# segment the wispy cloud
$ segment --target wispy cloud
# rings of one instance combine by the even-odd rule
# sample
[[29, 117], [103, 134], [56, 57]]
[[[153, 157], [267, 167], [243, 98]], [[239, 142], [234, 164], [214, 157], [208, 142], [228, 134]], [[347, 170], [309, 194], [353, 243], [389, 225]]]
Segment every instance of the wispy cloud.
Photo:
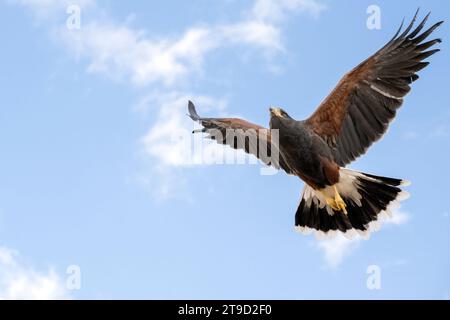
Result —
[[84, 25], [82, 29], [76, 32], [72, 32], [64, 28], [60, 29], [59, 35], [66, 45], [69, 51], [77, 56], [87, 58], [89, 61], [88, 72], [104, 74], [113, 78], [125, 78], [135, 85], [140, 86], [156, 83], [170, 87], [184, 81], [190, 76], [201, 71], [206, 54], [221, 47], [233, 45], [243, 45], [260, 47], [268, 51], [280, 50], [281, 46], [277, 29], [269, 25], [257, 22], [246, 22], [237, 24], [213, 27], [191, 27], [180, 36], [173, 38], [151, 39], [145, 36], [145, 32], [120, 25], [91, 23]]
[[448, 138], [450, 134], [450, 125], [449, 127], [450, 115], [445, 112], [434, 116], [434, 118], [426, 123], [421, 123], [421, 125], [413, 124], [411, 125], [415, 127], [404, 131], [401, 137], [406, 140], [416, 140], [422, 142], [428, 142], [431, 140], [438, 140]]
[[430, 138], [441, 138], [448, 137], [450, 133], [450, 128], [448, 124], [443, 124], [435, 127], [429, 134]]
[[[327, 268], [334, 269], [338, 267], [344, 260], [348, 256], [363, 244], [364, 237], [358, 236], [352, 239], [349, 239], [339, 234], [335, 238], [323, 240], [319, 240], [315, 243], [315, 247], [321, 251], [322, 251]], [[392, 216], [388, 219], [383, 219], [379, 222], [386, 225], [394, 225], [396, 226], [404, 224], [408, 222], [411, 216], [406, 212], [396, 209], [392, 210]]]
[[193, 122], [186, 116], [187, 112], [187, 100], [194, 100], [201, 104], [204, 110], [213, 110], [216, 114], [220, 114], [226, 107], [226, 101], [202, 95], [191, 95], [174, 92], [167, 94], [158, 94], [153, 96], [152, 102], [155, 112], [155, 123], [144, 136], [141, 141], [145, 154], [159, 160], [159, 163], [166, 166], [185, 166], [203, 162], [202, 160], [203, 156], [212, 153], [210, 148], [214, 148], [218, 153], [225, 148], [213, 142], [202, 144], [202, 148], [194, 148], [192, 138]]
[[51, 269], [46, 272], [37, 271], [21, 262], [20, 255], [15, 251], [8, 248], [0, 247], [0, 299], [24, 299], [39, 300], [62, 299], [69, 299], [70, 295], [65, 287], [65, 284], [55, 271]]
[[[167, 86], [171, 86], [181, 82], [187, 77], [201, 70], [207, 54], [215, 50], [229, 46], [241, 46], [261, 49], [265, 52], [278, 52], [283, 51], [280, 20], [295, 12], [301, 11], [316, 15], [326, 8], [315, 0], [256, 0], [249, 12], [236, 21], [228, 24], [214, 24], [190, 27], [177, 36], [169, 36], [161, 35], [149, 37], [145, 31], [133, 28], [124, 23], [118, 23], [110, 20], [102, 14], [100, 20], [90, 17], [89, 21], [84, 21], [80, 30], [68, 30], [65, 26], [61, 27], [57, 33], [70, 52], [76, 56], [88, 60], [88, 71], [107, 75], [113, 78], [124, 78], [139, 86], [157, 83], [162, 83]], [[84, 11], [90, 8], [98, 10], [98, 6], [94, 0], [63, 1], [55, 0], [8, 0], [8, 2], [18, 4], [32, 10], [37, 16], [50, 18], [52, 14], [64, 17], [65, 9], [68, 5], [75, 4], [79, 5]]]
[[400, 209], [395, 209], [397, 210], [393, 210], [392, 215], [393, 216], [388, 219], [386, 219], [382, 220], [382, 223], [386, 224], [397, 225], [401, 225], [407, 223], [410, 219], [410, 215], [408, 212], [399, 210]]
[[361, 237], [357, 237], [353, 239], [349, 239], [339, 234], [334, 239], [321, 240], [316, 243], [317, 248], [323, 252], [325, 261], [327, 267], [332, 269], [336, 268], [343, 262], [344, 258], [351, 254], [354, 250], [358, 248], [362, 239]]
[[422, 132], [410, 130], [403, 133], [402, 138], [406, 140], [417, 140], [426, 141], [439, 139], [443, 139], [447, 138], [450, 134], [450, 126], [447, 124], [438, 124], [436, 125], [432, 125], [428, 128], [422, 129]]
[[251, 14], [252, 18], [259, 20], [277, 22], [286, 19], [287, 16], [293, 12], [306, 12], [315, 16], [317, 16], [328, 7], [319, 1], [313, 0], [256, 0], [252, 9]]
[[[238, 159], [245, 163], [251, 163], [251, 157], [242, 151], [237, 151], [203, 138], [202, 134], [193, 135], [192, 130], [198, 127], [187, 116], [187, 100], [193, 100], [202, 106], [202, 111], [220, 116], [226, 108], [228, 102], [224, 99], [219, 99], [206, 95], [198, 95], [175, 92], [164, 93], [158, 92], [147, 96], [138, 103], [136, 108], [140, 111], [151, 115], [154, 120], [153, 124], [145, 135], [140, 140], [141, 149], [145, 159], [151, 162], [151, 170], [138, 178], [139, 182], [150, 190], [159, 199], [165, 199], [183, 196], [184, 200], [189, 198], [184, 189], [186, 182], [184, 177], [178, 174], [181, 168], [190, 167], [196, 165], [202, 165], [222, 163], [227, 159]], [[147, 176], [158, 176], [157, 183]]]
[[59, 33], [67, 47], [78, 56], [87, 58], [90, 62], [88, 70], [92, 72], [102, 73], [113, 77], [124, 76], [129, 78], [133, 84], [141, 86], [161, 82], [167, 86], [175, 85], [189, 76], [201, 70], [207, 54], [222, 47], [235, 46], [254, 47], [270, 53], [279, 52], [284, 50], [281, 38], [281, 28], [275, 15], [280, 17], [297, 10], [310, 12], [316, 14], [320, 13], [324, 8], [315, 1], [284, 0], [280, 1], [259, 1], [255, 2], [249, 16], [230, 24], [223, 24], [196, 26], [188, 28], [180, 36], [151, 38], [147, 36], [146, 32], [116, 23], [100, 23], [96, 21], [85, 23], [81, 29], [75, 32], [62, 28]]
[[[189, 136], [193, 126], [185, 116], [187, 99], [191, 98], [201, 105], [203, 110], [210, 107], [212, 111], [219, 112], [225, 109], [226, 103], [221, 99], [216, 99], [205, 94], [191, 95], [178, 93], [178, 88], [183, 87], [185, 92], [191, 92], [190, 79], [205, 73], [204, 68], [206, 57], [213, 52], [228, 47], [241, 47], [265, 58], [275, 56], [285, 51], [282, 39], [283, 22], [293, 13], [302, 12], [316, 16], [326, 8], [316, 0], [255, 0], [252, 4], [240, 17], [229, 23], [194, 24], [177, 35], [149, 35], [146, 30], [131, 27], [128, 20], [121, 23], [114, 21], [105, 14], [94, 0], [80, 0], [74, 2], [85, 10], [95, 11], [89, 15], [83, 14], [83, 21], [80, 30], [68, 30], [63, 23], [51, 26], [53, 33], [71, 55], [87, 63], [87, 71], [123, 81], [137, 87], [146, 88], [152, 87], [151, 91], [159, 90], [158, 97], [148, 94], [138, 108], [142, 109], [144, 104], [153, 103], [153, 124], [146, 134], [140, 139], [145, 155], [152, 160], [152, 165], [159, 168], [160, 175], [170, 177], [167, 181], [176, 181], [166, 168], [183, 166], [209, 154], [215, 155], [226, 152], [235, 152], [207, 141], [201, 153], [195, 151], [188, 162], [185, 155], [190, 153], [189, 146], [180, 137]], [[33, 10], [37, 16], [48, 17], [56, 12], [62, 13], [65, 6], [73, 3], [68, 0], [61, 1], [55, 0], [8, 0]], [[163, 194], [170, 194], [169, 183], [159, 184], [164, 187]], [[274, 69], [273, 63], [267, 65]]]

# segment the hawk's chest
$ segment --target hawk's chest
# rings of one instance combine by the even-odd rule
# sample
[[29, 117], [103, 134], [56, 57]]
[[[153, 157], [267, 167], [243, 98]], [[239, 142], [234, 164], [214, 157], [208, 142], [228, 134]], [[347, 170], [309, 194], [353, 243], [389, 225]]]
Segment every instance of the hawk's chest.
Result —
[[300, 147], [303, 148], [307, 148], [311, 146], [312, 142], [311, 132], [304, 126], [302, 122], [289, 119], [279, 118], [275, 118], [271, 120], [270, 126], [272, 131], [273, 136], [277, 135], [278, 137], [280, 148], [287, 151], [291, 150], [296, 150]]
[[312, 173], [320, 169], [319, 155], [317, 151], [317, 147], [314, 142], [314, 134], [307, 128], [306, 128], [302, 122], [286, 119], [274, 119], [271, 123], [271, 130], [277, 130], [280, 150], [281, 154], [290, 167], [295, 171], [303, 173], [306, 172]]

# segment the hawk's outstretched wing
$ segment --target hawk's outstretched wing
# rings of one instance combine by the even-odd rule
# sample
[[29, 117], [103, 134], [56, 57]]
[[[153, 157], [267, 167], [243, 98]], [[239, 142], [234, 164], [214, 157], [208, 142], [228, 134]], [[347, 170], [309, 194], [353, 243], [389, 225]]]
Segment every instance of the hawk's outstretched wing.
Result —
[[440, 49], [428, 50], [432, 46], [442, 41], [438, 38], [427, 42], [423, 42], [443, 21], [437, 23], [426, 31], [420, 34], [429, 16], [429, 13], [414, 31], [410, 32], [417, 17], [417, 12], [414, 19], [402, 34], [400, 34], [403, 24], [392, 39], [381, 49], [343, 77], [337, 86], [323, 102], [311, 117], [306, 120], [307, 124], [333, 148], [335, 160], [339, 165], [344, 166], [366, 152], [372, 143], [378, 140], [386, 131], [390, 122], [396, 116], [396, 110], [403, 104], [403, 98], [410, 90], [410, 84], [419, 78], [417, 72], [427, 66], [429, 62], [422, 61], [435, 53]]
[[[272, 142], [272, 138], [270, 130], [261, 126], [236, 118], [203, 118], [198, 115], [193, 103], [189, 101], [188, 109], [190, 118], [195, 121], [199, 122], [204, 128], [196, 132], [205, 132], [209, 134], [206, 138], [210, 138], [221, 144], [225, 144], [235, 149], [240, 149], [255, 156], [267, 165], [273, 166], [277, 169], [282, 169], [288, 173], [292, 173], [279, 152], [277, 147], [278, 141]], [[275, 158], [275, 151], [277, 156]]]

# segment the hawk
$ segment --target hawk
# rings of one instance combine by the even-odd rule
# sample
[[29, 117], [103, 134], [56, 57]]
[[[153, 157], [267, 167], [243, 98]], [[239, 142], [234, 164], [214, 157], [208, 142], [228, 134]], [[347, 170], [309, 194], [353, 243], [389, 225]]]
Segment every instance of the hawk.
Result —
[[[413, 30], [418, 11], [410, 24], [403, 31], [403, 22], [394, 37], [382, 48], [345, 75], [334, 89], [311, 116], [305, 120], [299, 121], [292, 118], [287, 112], [280, 108], [270, 108], [270, 130], [258, 125], [237, 118], [205, 118], [198, 115], [193, 103], [189, 101], [188, 109], [190, 118], [203, 126], [202, 133], [215, 131], [222, 134], [211, 134], [209, 138], [256, 156], [264, 163], [298, 177], [306, 183], [295, 217], [296, 230], [303, 233], [315, 232], [320, 236], [341, 233], [347, 236], [357, 233], [367, 236], [372, 229], [378, 229], [380, 218], [391, 215], [391, 210], [398, 202], [407, 198], [408, 194], [400, 188], [410, 183], [404, 180], [373, 175], [347, 169], [346, 165], [365, 153], [369, 147], [383, 136], [410, 89], [411, 84], [420, 77], [416, 74], [430, 63], [423, 61], [440, 50], [431, 48], [442, 41], [441, 39], [427, 40], [431, 33], [444, 22], [439, 22], [422, 32], [430, 13]], [[261, 145], [267, 146], [268, 154], [279, 153], [278, 161], [271, 161], [269, 157], [260, 157]], [[258, 147], [249, 142], [247, 138], [254, 136], [258, 141]], [[274, 129], [278, 135], [278, 143], [273, 143]]]

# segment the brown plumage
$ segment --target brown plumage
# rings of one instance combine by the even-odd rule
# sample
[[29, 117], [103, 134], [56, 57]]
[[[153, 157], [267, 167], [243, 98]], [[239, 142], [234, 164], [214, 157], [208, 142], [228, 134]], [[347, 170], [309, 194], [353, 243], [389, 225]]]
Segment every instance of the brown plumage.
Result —
[[415, 74], [430, 63], [422, 61], [440, 50], [437, 49], [426, 51], [430, 47], [441, 42], [440, 38], [422, 43], [433, 31], [443, 23], [442, 21], [435, 24], [425, 32], [418, 36], [429, 17], [429, 13], [415, 30], [409, 34], [417, 17], [417, 12], [415, 17], [403, 33], [398, 37], [401, 27], [391, 41], [387, 43], [384, 47], [344, 76], [337, 86], [306, 122], [315, 132], [326, 140], [329, 145], [336, 148], [335, 153], [336, 160], [341, 166], [349, 163], [366, 151], [368, 147], [385, 133], [390, 122], [396, 116], [396, 110], [403, 104], [403, 97], [411, 90], [410, 85], [420, 77]]
[[[190, 117], [204, 126], [203, 132], [209, 132], [209, 138], [237, 149], [241, 149], [258, 157], [264, 163], [301, 178], [306, 184], [296, 215], [296, 226], [299, 231], [315, 230], [320, 233], [327, 233], [331, 231], [340, 231], [344, 233], [355, 230], [364, 232], [384, 214], [389, 212], [391, 205], [403, 198], [405, 194], [398, 186], [405, 185], [405, 181], [356, 172], [343, 167], [362, 155], [376, 141], [382, 137], [410, 89], [411, 84], [420, 77], [416, 73], [428, 65], [424, 60], [440, 50], [438, 49], [427, 50], [442, 41], [438, 39], [424, 42], [429, 35], [444, 22], [439, 22], [421, 33], [429, 15], [413, 30], [417, 12], [413, 20], [401, 34], [402, 25], [392, 39], [382, 48], [343, 77], [335, 88], [308, 119], [301, 121], [294, 120], [284, 110], [277, 108], [271, 109], [270, 130], [243, 120], [234, 118], [203, 118], [198, 115], [192, 102], [188, 102]], [[271, 157], [275, 152], [280, 156], [275, 162]], [[273, 130], [277, 130], [278, 141], [274, 141]]]

